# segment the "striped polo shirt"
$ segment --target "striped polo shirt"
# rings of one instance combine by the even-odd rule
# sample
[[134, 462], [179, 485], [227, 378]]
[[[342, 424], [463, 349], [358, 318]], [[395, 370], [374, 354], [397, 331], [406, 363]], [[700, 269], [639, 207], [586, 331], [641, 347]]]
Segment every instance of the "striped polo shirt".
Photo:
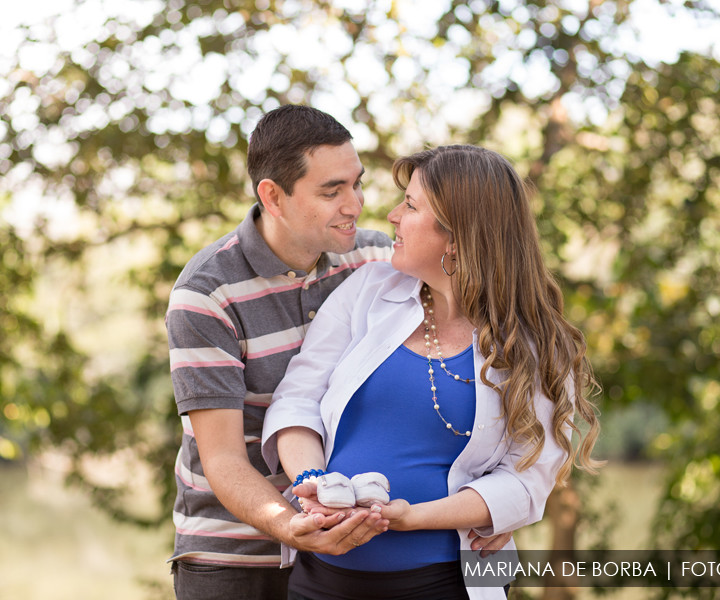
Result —
[[371, 261], [389, 261], [392, 252], [390, 239], [382, 233], [358, 229], [355, 248], [346, 254], [324, 253], [310, 273], [291, 269], [272, 252], [257, 230], [255, 220], [260, 212], [256, 204], [236, 230], [202, 250], [189, 261], [173, 288], [166, 317], [174, 392], [183, 427], [182, 443], [175, 465], [177, 492], [173, 515], [176, 531], [175, 550], [172, 558], [198, 563], [240, 566], [280, 566], [280, 547], [276, 541], [253, 527], [238, 521], [215, 497], [204, 474], [187, 411], [199, 409], [238, 409], [244, 411], [244, 430], [248, 455], [252, 465], [282, 491], [289, 483], [284, 474], [271, 475], [261, 455], [260, 443], [264, 414], [292, 356], [298, 352], [308, 326], [321, 304], [333, 290], [357, 268]]

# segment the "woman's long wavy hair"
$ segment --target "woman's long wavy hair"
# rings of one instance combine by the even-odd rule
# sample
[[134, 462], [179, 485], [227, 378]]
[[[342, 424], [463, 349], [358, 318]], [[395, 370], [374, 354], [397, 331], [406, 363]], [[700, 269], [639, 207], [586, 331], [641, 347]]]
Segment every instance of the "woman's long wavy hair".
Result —
[[[599, 389], [586, 356], [586, 344], [582, 333], [563, 317], [563, 297], [558, 285], [544, 264], [534, 217], [530, 205], [528, 188], [507, 160], [495, 152], [475, 146], [457, 145], [430, 149], [396, 161], [392, 170], [396, 185], [405, 190], [415, 170], [440, 225], [451, 234], [455, 247], [456, 270], [453, 275], [455, 293], [466, 316], [477, 329], [479, 350], [486, 359], [481, 371], [481, 380], [500, 393], [509, 436], [529, 446], [516, 468], [525, 470], [537, 460], [545, 442], [544, 430], [535, 413], [533, 398], [539, 390], [553, 402], [552, 428], [554, 440], [566, 451], [568, 457], [557, 475], [558, 484], [566, 483], [573, 465], [593, 473], [600, 464], [590, 456], [599, 432], [596, 410], [588, 396]], [[491, 383], [486, 375], [490, 366], [504, 377], [500, 385]], [[590, 425], [584, 436], [573, 420], [575, 412]], [[570, 429], [579, 435], [580, 442], [575, 448], [566, 434]]]

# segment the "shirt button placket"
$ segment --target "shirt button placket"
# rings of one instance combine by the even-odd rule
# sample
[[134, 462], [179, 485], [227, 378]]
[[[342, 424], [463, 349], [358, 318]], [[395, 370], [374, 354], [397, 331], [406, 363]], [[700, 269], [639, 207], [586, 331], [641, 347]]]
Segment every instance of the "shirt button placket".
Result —
[[309, 293], [311, 281], [304, 281], [300, 291], [301, 304], [303, 312], [306, 314], [309, 320], [313, 320], [316, 315], [316, 310], [306, 310], [309, 308], [308, 304], [311, 306], [316, 305], [313, 301], [313, 294]]

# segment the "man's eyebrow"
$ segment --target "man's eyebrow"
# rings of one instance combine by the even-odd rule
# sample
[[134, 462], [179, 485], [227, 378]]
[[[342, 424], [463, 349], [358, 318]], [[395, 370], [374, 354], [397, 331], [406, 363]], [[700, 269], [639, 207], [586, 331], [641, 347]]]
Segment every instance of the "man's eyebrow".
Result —
[[[325, 189], [333, 188], [339, 185], [347, 184], [347, 181], [343, 179], [332, 179], [334, 180], [329, 180], [320, 184], [319, 187]], [[363, 167], [360, 172], [356, 180], [357, 181], [363, 176], [365, 172], [365, 168]]]

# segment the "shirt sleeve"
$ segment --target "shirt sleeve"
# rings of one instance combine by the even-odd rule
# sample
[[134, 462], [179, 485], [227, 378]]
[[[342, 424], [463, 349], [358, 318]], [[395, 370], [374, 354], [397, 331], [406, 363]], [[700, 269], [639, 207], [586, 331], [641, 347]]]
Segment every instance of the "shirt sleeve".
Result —
[[[552, 433], [552, 417], [554, 405], [546, 396], [537, 393], [535, 401], [536, 413], [545, 431], [545, 440], [543, 448], [536, 462], [528, 468], [519, 472], [516, 467], [527, 451], [527, 445], [511, 441], [508, 451], [500, 461], [498, 465], [485, 475], [463, 486], [474, 490], [480, 494], [487, 505], [492, 519], [492, 527], [474, 528], [477, 533], [484, 537], [512, 531], [541, 520], [543, 516], [546, 502], [555, 485], [557, 474], [567, 457], [566, 452], [557, 444]], [[571, 433], [569, 425], [564, 432], [569, 439]]]
[[242, 410], [246, 391], [242, 355], [244, 344], [239, 331], [239, 326], [220, 306], [215, 299], [206, 294], [187, 287], [172, 290], [166, 320], [169, 345], [171, 375], [179, 414], [186, 414], [189, 410], [215, 408], [230, 408]]

